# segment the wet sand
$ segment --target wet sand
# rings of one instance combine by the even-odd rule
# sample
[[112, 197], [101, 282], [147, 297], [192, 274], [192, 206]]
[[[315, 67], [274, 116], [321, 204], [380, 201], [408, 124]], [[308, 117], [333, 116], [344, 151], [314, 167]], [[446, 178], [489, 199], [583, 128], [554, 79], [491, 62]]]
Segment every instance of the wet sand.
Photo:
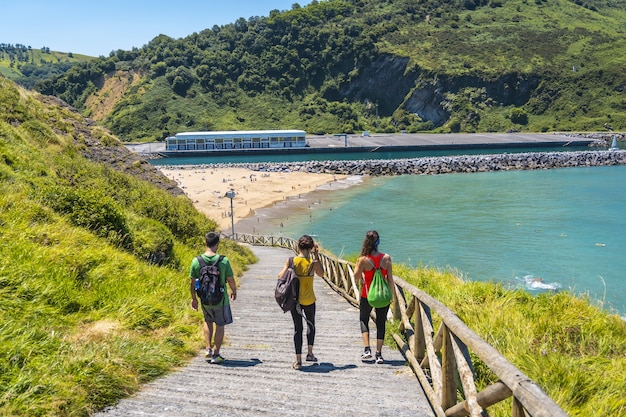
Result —
[[[240, 232], [253, 233], [255, 221], [260, 224], [262, 217], [256, 216], [258, 209], [283, 206], [290, 201], [305, 201], [306, 195], [318, 189], [333, 189], [334, 184], [339, 188], [345, 187], [348, 176], [344, 175], [291, 172], [258, 172], [243, 168], [234, 168], [170, 167], [159, 168], [164, 175], [176, 181], [198, 210], [217, 222], [222, 232], [229, 232], [231, 228], [231, 199], [225, 196], [228, 191], [233, 190], [236, 196], [232, 199], [232, 208], [234, 213], [235, 231]], [[239, 231], [238, 224], [245, 228]]]

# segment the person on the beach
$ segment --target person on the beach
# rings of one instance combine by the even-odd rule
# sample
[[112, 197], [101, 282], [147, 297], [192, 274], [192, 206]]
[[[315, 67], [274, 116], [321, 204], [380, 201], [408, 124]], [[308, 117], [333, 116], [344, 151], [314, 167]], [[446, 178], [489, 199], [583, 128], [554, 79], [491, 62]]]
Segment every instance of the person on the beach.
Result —
[[[319, 258], [319, 251], [318, 246], [310, 235], [302, 235], [298, 241], [298, 255], [294, 257], [294, 269], [299, 279], [299, 291], [297, 303], [291, 311], [295, 331], [293, 337], [296, 356], [296, 360], [293, 364], [293, 369], [300, 370], [302, 366], [303, 324], [303, 318], [307, 323], [307, 338], [308, 352], [306, 356], [306, 361], [317, 362], [317, 358], [313, 355], [313, 349], [316, 329], [315, 325], [316, 299], [313, 285], [314, 275], [323, 276], [324, 270]], [[289, 267], [289, 260], [287, 260], [283, 269], [277, 277], [281, 277]]]
[[[220, 353], [220, 349], [223, 341], [225, 330], [225, 325], [230, 324], [233, 322], [228, 293], [226, 288], [230, 286], [230, 298], [234, 301], [237, 296], [237, 289], [232, 268], [227, 257], [223, 257], [217, 265], [220, 273], [220, 283], [224, 288], [224, 296], [221, 302], [215, 305], [207, 305], [200, 303], [204, 318], [203, 329], [206, 347], [205, 358], [210, 359], [211, 363], [218, 364], [223, 362], [224, 360]], [[221, 256], [217, 253], [220, 237], [219, 233], [211, 231], [206, 234], [205, 238], [206, 252], [201, 255], [205, 263], [211, 265], [218, 261]], [[191, 262], [190, 271], [190, 282], [191, 306], [194, 310], [198, 310], [198, 301], [195, 289], [195, 280], [200, 278], [200, 263], [196, 256]]]
[[368, 302], [367, 296], [374, 274], [376, 268], [381, 268], [381, 271], [392, 291], [395, 300], [395, 289], [392, 270], [392, 261], [390, 255], [379, 252], [378, 248], [380, 241], [379, 234], [373, 230], [367, 232], [364, 240], [362, 246], [361, 254], [357, 260], [354, 275], [357, 284], [361, 284], [360, 301], [359, 309], [360, 313], [360, 325], [364, 347], [364, 350], [361, 356], [362, 361], [367, 362], [373, 360], [379, 364], [385, 363], [381, 352], [384, 340], [386, 320], [389, 306], [375, 309], [376, 321], [376, 350], [375, 357], [373, 357], [370, 346], [369, 323], [370, 315], [372, 308]]

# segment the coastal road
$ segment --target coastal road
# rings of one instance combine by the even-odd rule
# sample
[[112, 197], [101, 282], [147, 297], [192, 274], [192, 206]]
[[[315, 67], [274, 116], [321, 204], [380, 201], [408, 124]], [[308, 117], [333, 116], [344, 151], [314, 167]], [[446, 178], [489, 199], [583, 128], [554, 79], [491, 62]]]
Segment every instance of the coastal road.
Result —
[[[451, 147], [463, 148], [482, 147], [495, 147], [528, 146], [554, 143], [556, 147], [568, 143], [572, 145], [583, 145], [589, 143], [591, 139], [577, 136], [568, 136], [563, 134], [543, 133], [486, 133], [466, 134], [461, 133], [457, 134], [372, 134], [368, 136], [360, 135], [347, 135], [307, 136], [307, 142], [311, 151], [347, 148], [354, 148], [375, 149], [379, 147], [418, 147], [428, 149], [433, 149]], [[165, 142], [153, 142], [141, 144], [125, 144], [130, 149], [139, 153], [145, 154], [165, 152]]]

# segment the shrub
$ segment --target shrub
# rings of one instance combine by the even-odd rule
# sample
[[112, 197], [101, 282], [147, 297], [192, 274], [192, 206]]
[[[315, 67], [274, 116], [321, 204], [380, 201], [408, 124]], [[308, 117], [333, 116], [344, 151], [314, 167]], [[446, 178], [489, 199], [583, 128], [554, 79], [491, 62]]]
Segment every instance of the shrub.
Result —
[[144, 218], [131, 217], [130, 223], [132, 232], [132, 251], [135, 256], [152, 264], [160, 265], [164, 265], [172, 263], [174, 259], [174, 238], [170, 230], [161, 223], [155, 220]]
[[513, 123], [525, 125], [528, 123], [528, 115], [523, 109], [519, 108], [515, 108], [511, 109], [509, 114], [509, 118]]
[[217, 225], [214, 220], [209, 219], [197, 211], [190, 200], [186, 197], [171, 198], [169, 195], [165, 198], [166, 193], [163, 191], [156, 191], [145, 197], [134, 202], [132, 208], [136, 213], [157, 221], [169, 228], [174, 236], [184, 242], [189, 242], [195, 240], [199, 236], [203, 236], [207, 231], [216, 229]]
[[97, 235], [106, 238], [117, 246], [126, 249], [130, 248], [130, 234], [123, 211], [113, 199], [103, 193], [102, 189], [89, 189], [85, 190], [61, 186], [51, 186], [41, 192], [43, 203], [59, 213], [65, 215], [72, 224], [89, 229]]

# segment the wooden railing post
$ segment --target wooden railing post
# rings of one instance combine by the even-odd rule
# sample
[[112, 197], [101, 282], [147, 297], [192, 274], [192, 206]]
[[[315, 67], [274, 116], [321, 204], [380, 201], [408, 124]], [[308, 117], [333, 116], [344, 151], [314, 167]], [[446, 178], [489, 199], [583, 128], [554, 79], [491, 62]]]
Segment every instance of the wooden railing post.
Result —
[[419, 301], [416, 297], [412, 297], [412, 302], [414, 305], [413, 322], [414, 320], [414, 336], [412, 350], [415, 357], [419, 361], [423, 360], [425, 356], [426, 346], [424, 336], [424, 329], [422, 321], [422, 314], [421, 316], [422, 307]]
[[441, 356], [442, 378], [442, 403], [441, 405], [444, 410], [449, 408], [456, 404], [456, 394], [457, 390], [456, 377], [456, 363], [452, 346], [451, 336], [449, 331], [443, 324], [443, 343]]
[[523, 406], [517, 398], [513, 397], [512, 402], [512, 417], [525, 417], [525, 414]]

